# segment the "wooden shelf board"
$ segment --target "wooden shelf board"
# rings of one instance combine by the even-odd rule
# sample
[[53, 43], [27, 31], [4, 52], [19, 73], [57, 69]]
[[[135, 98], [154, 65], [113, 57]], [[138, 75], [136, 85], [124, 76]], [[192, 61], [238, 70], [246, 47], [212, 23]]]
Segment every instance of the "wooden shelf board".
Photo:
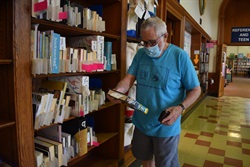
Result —
[[[106, 133], [96, 133], [96, 135], [98, 142], [100, 145], [104, 143], [115, 136], [119, 134], [116, 132], [108, 132]], [[71, 166], [73, 164], [75, 164], [81, 160], [87, 157], [90, 151], [94, 149], [95, 148], [97, 147], [95, 146], [89, 146], [88, 149], [88, 153], [84, 154], [86, 155], [81, 156], [77, 156], [73, 158], [70, 160], [68, 165]], [[118, 164], [118, 160], [111, 159], [107, 159], [103, 160], [103, 159], [94, 160], [97, 162], [93, 165], [96, 166], [96, 164], [101, 164], [105, 162], [106, 163], [114, 163], [114, 161], [117, 165]]]
[[91, 72], [77, 72], [67, 73], [51, 74], [39, 74], [31, 76], [34, 78], [32, 79], [41, 78], [53, 77], [70, 76], [82, 76], [86, 75], [84, 76], [97, 75], [106, 74], [119, 73], [119, 70], [113, 70], [109, 71], [105, 71]]
[[11, 64], [12, 62], [12, 60], [4, 59], [0, 59], [0, 64]]
[[15, 125], [15, 122], [13, 121], [0, 121], [0, 129], [1, 129], [13, 126]]
[[127, 41], [130, 42], [138, 43], [142, 40], [139, 38], [131, 37], [127, 37]]
[[101, 144], [112, 138], [118, 134], [119, 133], [114, 132], [110, 132], [108, 133], [98, 133], [96, 134], [98, 142], [100, 143], [98, 144]]
[[74, 36], [95, 35], [99, 35], [112, 39], [120, 40], [120, 36], [107, 33], [103, 32], [99, 32], [90, 30], [84, 29], [77, 27], [69, 26], [65, 24], [58, 22], [47, 20], [38, 19], [34, 18], [31, 18], [32, 25], [33, 24], [39, 24], [38, 29], [41, 30], [45, 31], [46, 30], [53, 30], [58, 33], [62, 35], [63, 36], [67, 37]]
[[[91, 161], [87, 161], [89, 162], [87, 165], [89, 167], [118, 167], [118, 159], [110, 159], [106, 158], [94, 157], [96, 158], [91, 158]], [[72, 166], [72, 163], [69, 163], [68, 166]], [[85, 166], [87, 164], [83, 165]], [[73, 166], [75, 166], [74, 164]]]
[[[87, 114], [86, 115], [96, 112], [97, 112], [106, 108], [108, 108], [114, 105], [117, 105], [115, 104], [110, 102], [106, 102], [106, 103], [100, 106], [98, 110], [95, 110]], [[53, 123], [48, 126], [47, 125], [43, 126], [36, 130], [34, 131], [36, 131], [46, 128], [50, 126], [52, 126], [56, 124], [59, 124], [57, 123]], [[64, 121], [62, 122], [64, 122], [77, 118], [72, 116], [66, 119], [64, 119]]]

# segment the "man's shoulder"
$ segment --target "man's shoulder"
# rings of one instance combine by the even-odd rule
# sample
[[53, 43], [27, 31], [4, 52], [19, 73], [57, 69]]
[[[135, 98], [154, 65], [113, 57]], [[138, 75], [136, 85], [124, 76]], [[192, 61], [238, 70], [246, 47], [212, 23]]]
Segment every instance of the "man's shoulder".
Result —
[[184, 55], [184, 57], [189, 55], [187, 53], [187, 52], [178, 46], [174, 45], [175, 44], [170, 44], [169, 48], [170, 50], [169, 49], [170, 53], [171, 53], [176, 56], [179, 56], [183, 57]]
[[139, 48], [137, 52], [137, 54], [143, 54], [144, 52], [144, 48]]
[[169, 44], [169, 48], [171, 48], [171, 50], [180, 51], [178, 52], [183, 52], [184, 50], [178, 46], [174, 44]]
[[137, 57], [137, 59], [141, 59], [145, 53], [143, 48], [139, 48], [136, 53], [135, 57]]

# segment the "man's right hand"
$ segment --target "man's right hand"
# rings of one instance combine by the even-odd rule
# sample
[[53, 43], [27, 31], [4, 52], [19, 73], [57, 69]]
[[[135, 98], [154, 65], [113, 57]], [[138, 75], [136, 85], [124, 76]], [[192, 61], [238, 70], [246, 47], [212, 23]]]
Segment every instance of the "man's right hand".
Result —
[[107, 93], [107, 98], [113, 103], [115, 104], [120, 103], [121, 103], [121, 100], [113, 98], [113, 97], [108, 94]]

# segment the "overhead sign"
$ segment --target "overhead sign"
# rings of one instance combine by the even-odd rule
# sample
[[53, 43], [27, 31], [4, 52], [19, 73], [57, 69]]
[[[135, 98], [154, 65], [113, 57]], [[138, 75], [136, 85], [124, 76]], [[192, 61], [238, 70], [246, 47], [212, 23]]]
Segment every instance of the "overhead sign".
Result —
[[243, 43], [246, 42], [244, 43], [248, 42], [246, 43], [250, 42], [250, 27], [234, 27], [232, 28], [231, 37], [231, 42], [236, 43]]

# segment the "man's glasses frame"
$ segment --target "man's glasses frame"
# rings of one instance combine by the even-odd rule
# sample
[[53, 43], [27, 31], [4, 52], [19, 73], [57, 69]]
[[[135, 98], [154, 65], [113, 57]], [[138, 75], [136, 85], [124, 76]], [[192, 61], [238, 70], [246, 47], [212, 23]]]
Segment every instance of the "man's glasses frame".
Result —
[[155, 40], [143, 41], [140, 42], [140, 45], [143, 46], [148, 46], [148, 45], [152, 47], [153, 46], [157, 45], [159, 41], [159, 39], [165, 35], [166, 34], [163, 34]]

